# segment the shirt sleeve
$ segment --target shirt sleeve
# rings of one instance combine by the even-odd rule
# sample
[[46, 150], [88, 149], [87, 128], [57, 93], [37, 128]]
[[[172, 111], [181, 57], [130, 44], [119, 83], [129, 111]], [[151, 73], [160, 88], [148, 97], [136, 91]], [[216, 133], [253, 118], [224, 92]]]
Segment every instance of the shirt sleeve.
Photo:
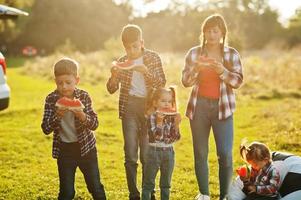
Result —
[[91, 130], [96, 130], [99, 124], [97, 115], [94, 111], [92, 107], [92, 101], [89, 95], [87, 93], [84, 98], [84, 107], [85, 105], [84, 111], [86, 115], [86, 121], [81, 124], [86, 128], [90, 129]]
[[270, 176], [269, 184], [265, 185], [257, 185], [256, 188], [256, 192], [257, 194], [266, 195], [273, 195], [277, 192], [280, 187], [280, 175], [278, 171], [275, 168], [269, 172], [269, 178]]
[[242, 66], [240, 56], [238, 52], [236, 50], [232, 49], [230, 52], [229, 57], [230, 55], [230, 62], [232, 65], [224, 68], [226, 69], [224, 71], [220, 76], [220, 78], [227, 84], [236, 89], [240, 87], [243, 82], [243, 77]]
[[151, 67], [145, 75], [145, 77], [147, 81], [152, 83], [152, 87], [155, 88], [164, 87], [166, 83], [166, 80], [162, 65], [162, 63], [161, 59], [159, 55], [155, 53], [151, 53], [150, 58], [152, 59], [151, 61], [151, 65], [152, 63], [153, 67]]
[[60, 120], [57, 116], [55, 110], [55, 101], [53, 97], [49, 95], [49, 96], [46, 97], [44, 108], [44, 113], [42, 122], [41, 127], [44, 133], [47, 135], [56, 130], [60, 128]]
[[184, 68], [182, 72], [182, 83], [184, 87], [189, 87], [193, 86], [196, 82], [197, 80], [198, 74], [195, 70], [194, 65], [195, 67], [195, 63], [193, 62], [192, 55], [195, 50], [194, 49], [190, 49], [192, 50], [189, 50], [185, 57], [185, 61]]

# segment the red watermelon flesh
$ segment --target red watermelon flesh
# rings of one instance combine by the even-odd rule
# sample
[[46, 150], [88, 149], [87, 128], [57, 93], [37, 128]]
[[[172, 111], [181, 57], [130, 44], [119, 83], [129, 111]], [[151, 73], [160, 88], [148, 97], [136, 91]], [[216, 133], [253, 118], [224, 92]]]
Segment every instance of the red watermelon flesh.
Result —
[[78, 99], [72, 99], [65, 97], [60, 98], [56, 103], [56, 106], [61, 108], [72, 109], [80, 109], [80, 110], [84, 108], [84, 107], [80, 100]]
[[175, 115], [177, 113], [176, 109], [170, 108], [172, 109], [159, 109], [157, 112], [167, 115]]
[[199, 56], [199, 61], [202, 62], [203, 65], [208, 65], [208, 66], [214, 62], [215, 60], [215, 59], [204, 56]]
[[249, 168], [248, 167], [244, 165], [245, 166], [241, 166], [236, 169], [237, 174], [242, 177], [248, 177], [250, 172], [249, 173]]
[[113, 61], [112, 64], [114, 66], [124, 70], [132, 69], [135, 65], [134, 66], [134, 61], [130, 60], [127, 60], [123, 62]]

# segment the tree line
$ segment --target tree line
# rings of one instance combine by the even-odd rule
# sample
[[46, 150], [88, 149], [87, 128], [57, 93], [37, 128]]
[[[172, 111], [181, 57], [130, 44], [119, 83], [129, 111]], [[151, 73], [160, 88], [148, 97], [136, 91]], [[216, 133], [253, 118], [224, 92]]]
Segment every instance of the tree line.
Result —
[[[50, 53], [56, 50], [60, 46], [68, 41], [78, 50], [83, 52], [94, 51], [103, 48], [106, 41], [112, 38], [118, 38], [121, 30], [121, 27], [128, 23], [135, 23], [141, 26], [144, 32], [144, 38], [147, 44], [153, 48], [163, 51], [184, 51], [188, 48], [199, 43], [198, 39], [201, 27], [201, 22], [209, 15], [215, 13], [221, 13], [227, 21], [230, 34], [228, 40], [230, 44], [238, 49], [259, 49], [265, 46], [271, 42], [280, 42], [289, 48], [301, 43], [301, 12], [296, 10], [296, 14], [290, 19], [287, 27], [283, 27], [278, 21], [279, 14], [268, 6], [268, 0], [237, 0], [219, 1], [213, 0], [208, 3], [204, 3], [197, 1], [193, 4], [183, 4], [183, 0], [171, 0], [168, 8], [159, 12], [148, 13], [146, 17], [133, 16], [133, 7], [129, 0], [91, 0], [87, 1], [81, 0], [31, 0], [27, 1], [17, 0], [0, 0], [1, 4], [17, 7], [25, 10], [31, 14], [27, 17], [20, 17], [16, 20], [4, 20], [0, 21], [0, 40], [1, 48], [5, 47], [9, 53], [18, 53], [22, 47], [30, 45], [46, 53]], [[144, 0], [146, 5], [152, 3], [152, 0]]]

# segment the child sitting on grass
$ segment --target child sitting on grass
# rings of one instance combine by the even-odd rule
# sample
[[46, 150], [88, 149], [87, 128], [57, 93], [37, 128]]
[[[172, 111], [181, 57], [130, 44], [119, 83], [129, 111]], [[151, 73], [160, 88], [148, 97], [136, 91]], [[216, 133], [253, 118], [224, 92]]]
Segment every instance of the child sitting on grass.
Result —
[[246, 178], [244, 177], [240, 177], [244, 184], [243, 192], [247, 195], [243, 200], [276, 200], [280, 198], [279, 192], [278, 191], [280, 187], [280, 174], [277, 168], [273, 164], [271, 158], [271, 154], [269, 148], [264, 143], [254, 142], [249, 145], [241, 144], [240, 151], [241, 156], [244, 160], [246, 162], [252, 167], [251, 169], [250, 176]]

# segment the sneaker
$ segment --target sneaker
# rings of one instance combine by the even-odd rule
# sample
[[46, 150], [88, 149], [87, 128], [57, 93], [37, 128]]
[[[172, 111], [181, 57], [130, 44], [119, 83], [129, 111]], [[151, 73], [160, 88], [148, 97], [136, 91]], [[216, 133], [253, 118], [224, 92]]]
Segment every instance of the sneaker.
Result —
[[195, 200], [210, 200], [210, 197], [207, 195], [200, 194], [196, 196], [198, 197], [195, 198]]

